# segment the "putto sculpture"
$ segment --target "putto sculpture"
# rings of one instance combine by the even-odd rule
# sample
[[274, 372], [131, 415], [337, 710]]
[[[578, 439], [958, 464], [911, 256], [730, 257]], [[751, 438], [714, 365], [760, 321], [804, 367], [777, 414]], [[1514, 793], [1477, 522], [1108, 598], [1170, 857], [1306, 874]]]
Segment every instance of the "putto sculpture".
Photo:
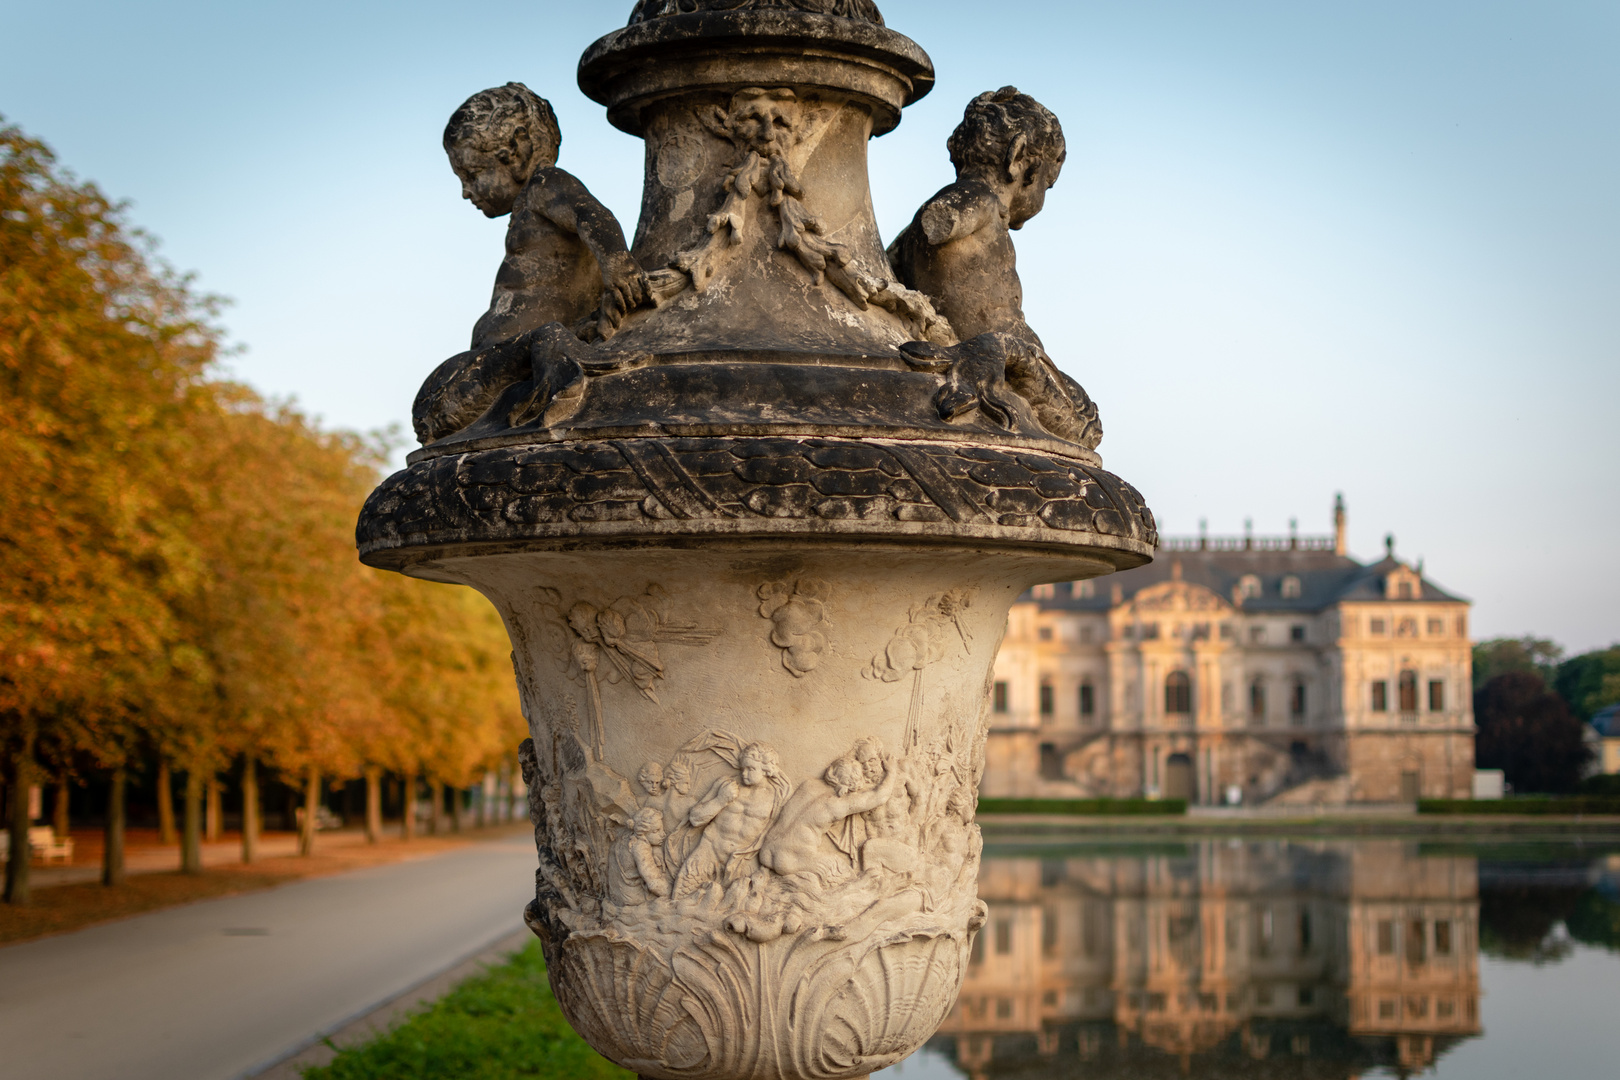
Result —
[[475, 94], [452, 117], [443, 142], [466, 197], [489, 216], [512, 215], [493, 298], [466, 351], [444, 362], [424, 384], [413, 413], [422, 448], [368, 500], [357, 534], [365, 562], [481, 590], [504, 616], [531, 738], [520, 748], [537, 845], [536, 897], [524, 914], [545, 947], [553, 986], [568, 1019], [605, 1057], [658, 1080], [848, 1080], [900, 1060], [929, 1037], [950, 1009], [984, 910], [974, 894], [980, 846], [974, 815], [988, 719], [987, 681], [1012, 599], [1034, 582], [1092, 577], [1148, 560], [1157, 539], [1151, 514], [1135, 490], [1100, 466], [1097, 408], [1025, 323], [1010, 234], [1037, 214], [1065, 159], [1061, 128], [1052, 113], [1011, 87], [976, 97], [949, 145], [959, 179], [928, 201], [886, 253], [871, 210], [864, 151], [932, 86], [932, 62], [864, 0], [642, 0], [628, 24], [585, 51], [578, 82], [617, 126], [646, 140], [646, 183], [634, 242], [576, 178], [556, 167], [560, 135], [550, 105], [518, 82]]

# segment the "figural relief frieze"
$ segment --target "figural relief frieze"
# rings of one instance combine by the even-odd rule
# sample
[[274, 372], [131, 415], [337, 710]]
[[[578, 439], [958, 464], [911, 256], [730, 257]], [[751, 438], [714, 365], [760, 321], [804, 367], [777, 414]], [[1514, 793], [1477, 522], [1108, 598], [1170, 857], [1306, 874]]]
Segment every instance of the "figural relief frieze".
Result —
[[[794, 787], [773, 747], [723, 730], [707, 730], [689, 740], [667, 761], [645, 763], [637, 777], [639, 792], [588, 753], [573, 734], [554, 734], [549, 749], [526, 740], [520, 752], [541, 861], [528, 921], [548, 944], [559, 999], [571, 1021], [598, 1049], [645, 1076], [674, 1078], [705, 1075], [839, 1077], [862, 1075], [904, 1056], [942, 1020], [950, 999], [924, 993], [923, 979], [958, 980], [984, 907], [972, 896], [981, 842], [973, 818], [975, 776], [970, 723], [945, 711], [936, 719], [943, 730], [899, 756], [873, 736], [860, 739], [813, 777]], [[926, 1003], [925, 1007], [892, 1009], [892, 1002]]]
[[780, 650], [782, 666], [797, 678], [803, 678], [816, 668], [828, 650], [831, 625], [826, 608], [831, 596], [831, 586], [826, 582], [811, 578], [766, 583], [758, 588], [757, 594], [761, 602], [758, 609], [759, 615], [771, 621], [770, 642]]

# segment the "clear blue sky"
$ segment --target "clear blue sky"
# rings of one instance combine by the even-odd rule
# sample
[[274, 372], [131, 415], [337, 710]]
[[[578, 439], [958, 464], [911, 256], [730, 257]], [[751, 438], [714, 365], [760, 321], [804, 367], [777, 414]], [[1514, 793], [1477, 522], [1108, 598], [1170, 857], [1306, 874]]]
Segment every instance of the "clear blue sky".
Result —
[[[1353, 553], [1376, 557], [1386, 532], [1439, 583], [1474, 600], [1478, 635], [1540, 633], [1578, 650], [1620, 640], [1620, 5], [1610, 0], [1340, 0], [1067, 0], [1061, 3], [880, 0], [889, 23], [930, 50], [939, 87], [873, 148], [873, 194], [886, 237], [951, 176], [943, 142], [972, 94], [1012, 82], [1046, 102], [1065, 122], [1070, 162], [1044, 213], [1018, 236], [1028, 315], [1054, 355], [1101, 403], [1106, 463], [1142, 489], [1171, 533], [1240, 532], [1247, 517], [1261, 533], [1326, 531], [1334, 491], [1347, 495]], [[163, 239], [166, 257], [235, 302], [224, 321], [246, 351], [232, 362], [236, 373], [269, 394], [292, 397], [332, 425], [367, 428], [405, 422], [420, 378], [462, 345], [486, 300], [504, 229], [464, 205], [437, 142], [448, 113], [473, 90], [519, 78], [554, 101], [564, 130], [562, 159], [632, 230], [640, 195], [640, 142], [613, 130], [573, 82], [579, 52], [625, 20], [631, 1], [489, 5], [416, 2], [230, 4], [175, 0], [1, 3], [0, 113], [53, 144], [68, 167], [134, 203], [134, 219]]]

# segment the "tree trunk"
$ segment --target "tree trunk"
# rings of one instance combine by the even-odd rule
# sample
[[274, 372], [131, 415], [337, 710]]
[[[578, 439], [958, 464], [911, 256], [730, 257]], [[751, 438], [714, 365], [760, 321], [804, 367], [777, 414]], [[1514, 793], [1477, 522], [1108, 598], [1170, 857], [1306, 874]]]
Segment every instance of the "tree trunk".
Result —
[[70, 780], [65, 770], [58, 779], [55, 803], [53, 810], [53, 833], [59, 839], [66, 839], [70, 832]]
[[109, 793], [104, 838], [104, 850], [102, 874], [102, 884], [108, 888], [123, 884], [125, 873], [125, 838], [127, 771], [121, 766], [113, 770], [109, 785]]
[[451, 832], [458, 834], [462, 831], [464, 807], [466, 790], [459, 787], [451, 787], [449, 791], [450, 803], [450, 818]]
[[414, 839], [416, 834], [416, 814], [417, 794], [420, 782], [419, 776], [413, 772], [403, 778], [403, 799], [404, 805], [402, 825], [402, 840], [409, 841]]
[[311, 769], [307, 774], [304, 804], [304, 813], [299, 838], [299, 856], [308, 857], [313, 855], [318, 813], [320, 806], [321, 785], [319, 773]]
[[183, 812], [181, 846], [181, 873], [200, 874], [202, 869], [200, 854], [204, 792], [204, 779], [200, 771], [195, 768], [187, 769], [183, 798]]
[[211, 775], [207, 781], [206, 788], [206, 839], [215, 843], [221, 839], [223, 831], [222, 785], [217, 775]]
[[367, 841], [372, 844], [380, 843], [382, 827], [382, 776], [380, 768], [373, 766], [365, 769], [366, 788], [366, 815], [365, 830]]
[[489, 824], [489, 805], [493, 800], [494, 779], [492, 772], [486, 771], [480, 785], [477, 789], [478, 795], [478, 802], [475, 811], [475, 827], [482, 829]]
[[172, 773], [167, 759], [160, 757], [157, 778], [157, 794], [159, 825], [159, 844], [166, 846], [176, 844], [176, 834], [172, 788]]
[[6, 868], [5, 901], [10, 904], [23, 905], [29, 903], [31, 850], [29, 843], [28, 831], [31, 820], [29, 810], [31, 766], [34, 737], [31, 727], [25, 733], [23, 743], [13, 753], [10, 781], [11, 817], [9, 828], [10, 849]]
[[443, 815], [445, 786], [442, 781], [436, 779], [431, 782], [430, 787], [432, 798], [431, 815], [429, 821], [429, 829], [430, 835], [439, 836]]
[[242, 860], [244, 864], [251, 863], [256, 859], [261, 822], [261, 806], [256, 759], [250, 755], [245, 758], [242, 781], [243, 797]]

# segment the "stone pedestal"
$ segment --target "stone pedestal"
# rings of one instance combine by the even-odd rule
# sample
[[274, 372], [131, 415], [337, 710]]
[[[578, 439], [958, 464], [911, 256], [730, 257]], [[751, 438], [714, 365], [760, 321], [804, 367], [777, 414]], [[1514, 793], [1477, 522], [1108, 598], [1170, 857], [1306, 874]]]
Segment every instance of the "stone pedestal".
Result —
[[[579, 78], [618, 126], [648, 139], [646, 194], [633, 250], [653, 293], [605, 342], [535, 338], [532, 374], [496, 391], [482, 418], [418, 451], [367, 502], [358, 536], [367, 563], [479, 589], [504, 616], [531, 738], [522, 749], [540, 863], [527, 920], [544, 944], [557, 997], [572, 1024], [605, 1057], [658, 1080], [853, 1080], [901, 1059], [926, 1041], [952, 1006], [984, 908], [974, 894], [980, 842], [973, 820], [988, 717], [987, 683], [1012, 599], [1035, 582], [1092, 577], [1146, 561], [1157, 538], [1148, 508], [1090, 449], [1053, 435], [1018, 394], [948, 416], [941, 398], [962, 379], [954, 336], [926, 297], [893, 280], [871, 212], [865, 146], [932, 84], [932, 66], [917, 45], [869, 20], [768, 7], [660, 16], [640, 7], [637, 22], [591, 46]], [[864, 1], [800, 4], [864, 13]]]

